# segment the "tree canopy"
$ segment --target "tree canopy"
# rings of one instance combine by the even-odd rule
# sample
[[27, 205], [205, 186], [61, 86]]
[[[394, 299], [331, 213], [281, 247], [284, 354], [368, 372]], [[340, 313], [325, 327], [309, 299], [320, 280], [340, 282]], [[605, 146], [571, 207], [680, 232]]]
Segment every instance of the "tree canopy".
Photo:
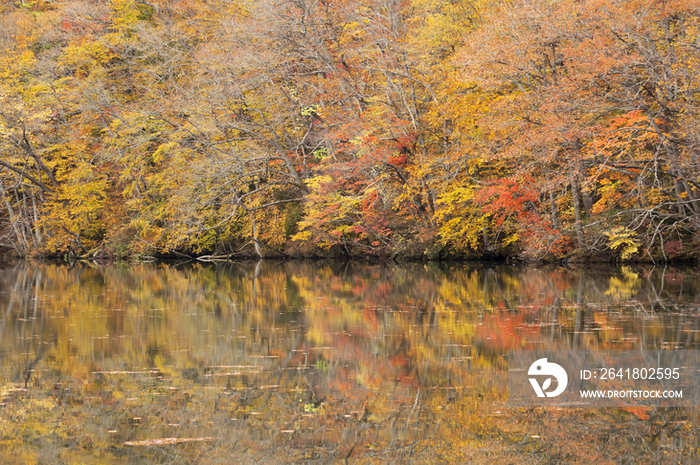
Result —
[[164, 255], [357, 256], [423, 258], [516, 256], [540, 261], [573, 257], [656, 261], [697, 256], [700, 239], [700, 131], [700, 7], [693, 2], [625, 0], [613, 3], [599, 1], [492, 0], [288, 0], [193, 2], [188, 0], [110, 1], [10, 1], [0, 8], [0, 244], [23, 255], [64, 256]]

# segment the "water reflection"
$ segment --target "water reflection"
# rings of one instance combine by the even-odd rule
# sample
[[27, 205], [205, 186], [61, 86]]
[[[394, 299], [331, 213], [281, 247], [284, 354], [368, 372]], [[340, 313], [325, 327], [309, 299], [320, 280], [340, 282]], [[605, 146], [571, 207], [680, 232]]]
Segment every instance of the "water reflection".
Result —
[[631, 267], [578, 270], [440, 264], [372, 265], [353, 263], [256, 263], [214, 265], [203, 264], [78, 267], [23, 265], [0, 272], [2, 387], [0, 393], [0, 444], [9, 459], [30, 463], [67, 461], [191, 463], [248, 462], [342, 461], [553, 462], [601, 461], [695, 463], [698, 458], [697, 412], [689, 410], [600, 409], [560, 411], [506, 408], [506, 351], [512, 348], [578, 349], [700, 348], [700, 283], [697, 270]]

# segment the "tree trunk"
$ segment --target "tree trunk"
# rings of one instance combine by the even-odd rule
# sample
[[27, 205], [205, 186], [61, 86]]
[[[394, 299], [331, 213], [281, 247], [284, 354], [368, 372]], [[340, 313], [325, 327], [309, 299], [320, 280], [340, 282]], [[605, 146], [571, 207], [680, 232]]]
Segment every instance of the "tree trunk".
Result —
[[[652, 126], [659, 136], [668, 156], [669, 166], [669, 172], [675, 177], [674, 184], [674, 188], [678, 205], [678, 213], [682, 216], [686, 216], [686, 208], [691, 215], [700, 213], [700, 203], [694, 193], [688, 182], [685, 179], [683, 171], [680, 165], [680, 157], [678, 148], [674, 141], [665, 134], [658, 125], [653, 115], [647, 112], [647, 116]], [[689, 202], [684, 201], [682, 194], [687, 191]], [[669, 122], [673, 119], [665, 112], [664, 118]]]
[[559, 227], [556, 209], [556, 204], [553, 191], [550, 180], [549, 173], [545, 170], [545, 174], [549, 197], [551, 214], [552, 225], [554, 229], [559, 229]]
[[256, 222], [252, 215], [250, 219], [251, 223], [253, 239], [255, 250], [259, 257], [264, 258], [263, 255], [262, 248], [258, 239], [258, 231]]
[[587, 216], [590, 217], [592, 212], [593, 202], [591, 197], [589, 193], [585, 190], [581, 191], [582, 196], [584, 209]]
[[576, 234], [577, 232], [578, 249], [581, 250], [583, 249], [583, 231], [581, 219], [581, 210], [579, 196], [579, 191], [576, 179], [572, 179], [571, 183], [575, 220]]
[[482, 223], [482, 230], [484, 247], [485, 251], [490, 252], [493, 250], [492, 245], [491, 247], [490, 241], [488, 235], [488, 230], [485, 222], [483, 225]]
[[16, 238], [15, 243], [15, 249], [19, 251], [24, 251], [28, 248], [26, 242], [22, 240], [22, 235], [20, 231], [18, 222], [19, 218], [16, 216], [11, 204], [7, 198], [5, 187], [0, 184], [0, 195], [2, 195], [9, 217], [10, 225], [14, 233]]

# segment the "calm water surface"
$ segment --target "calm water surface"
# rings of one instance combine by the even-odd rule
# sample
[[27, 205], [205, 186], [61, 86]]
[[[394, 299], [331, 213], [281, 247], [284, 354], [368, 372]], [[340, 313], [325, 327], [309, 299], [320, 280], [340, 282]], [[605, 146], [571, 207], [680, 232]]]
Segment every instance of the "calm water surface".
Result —
[[267, 263], [106, 266], [21, 265], [0, 272], [0, 461], [19, 463], [575, 463], [700, 463], [697, 409], [514, 409], [507, 406], [507, 350], [512, 349], [700, 349], [700, 270], [653, 267], [583, 268], [520, 268], [491, 265]]

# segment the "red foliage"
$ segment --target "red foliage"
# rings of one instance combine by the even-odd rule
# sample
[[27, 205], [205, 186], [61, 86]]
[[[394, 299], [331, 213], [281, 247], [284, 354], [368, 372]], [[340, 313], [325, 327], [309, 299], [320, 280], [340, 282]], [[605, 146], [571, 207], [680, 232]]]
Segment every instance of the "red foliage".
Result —
[[538, 202], [539, 196], [539, 192], [533, 188], [534, 180], [529, 176], [525, 176], [519, 182], [511, 179], [501, 179], [490, 185], [477, 191], [475, 195], [476, 201], [481, 204], [483, 211], [492, 214], [497, 225], [501, 227], [507, 219], [512, 216], [520, 223], [524, 223], [531, 222], [536, 215], [529, 209], [530, 205]]
[[475, 199], [481, 206], [483, 212], [492, 215], [495, 225], [501, 228], [505, 225], [519, 231], [520, 239], [525, 247], [525, 253], [534, 255], [540, 258], [549, 253], [556, 255], [562, 254], [569, 246], [569, 240], [554, 226], [547, 216], [544, 217], [538, 213], [540, 192], [535, 188], [536, 182], [531, 176], [527, 175], [516, 180], [512, 179], [499, 179], [488, 186], [480, 189], [475, 194]]
[[407, 162], [407, 155], [406, 153], [402, 153], [394, 157], [389, 157], [387, 161], [389, 163], [396, 166], [402, 166], [406, 164]]
[[682, 252], [683, 250], [683, 242], [680, 240], [676, 240], [674, 241], [670, 241], [664, 244], [664, 251], [668, 254], [678, 254]]

